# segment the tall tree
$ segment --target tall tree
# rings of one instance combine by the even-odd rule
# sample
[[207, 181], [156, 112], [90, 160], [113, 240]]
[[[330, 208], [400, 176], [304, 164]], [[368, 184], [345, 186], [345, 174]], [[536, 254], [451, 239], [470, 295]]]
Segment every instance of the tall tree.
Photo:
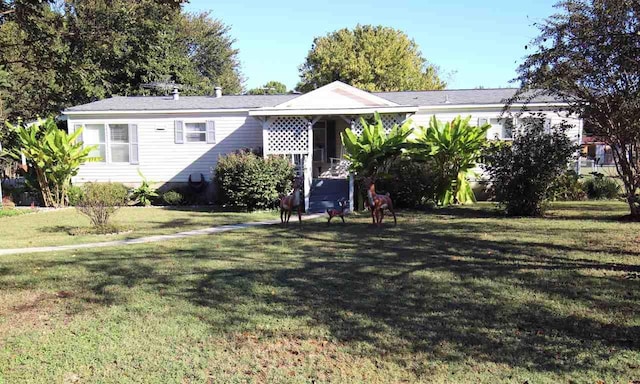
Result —
[[242, 92], [244, 80], [240, 71], [240, 65], [238, 57], [238, 50], [233, 47], [235, 40], [230, 35], [230, 27], [226, 25], [220, 20], [211, 18], [209, 12], [194, 14], [183, 14], [178, 35], [182, 37], [175, 43], [183, 52], [181, 57], [186, 58], [193, 66], [197, 80], [193, 83], [185, 83], [196, 87], [195, 94], [209, 94], [215, 86], [221, 86], [226, 94], [238, 94]]
[[441, 79], [438, 67], [428, 63], [420, 51], [418, 45], [403, 32], [389, 27], [364, 25], [358, 25], [352, 30], [342, 29], [314, 39], [313, 45], [304, 62], [299, 68], [301, 81], [296, 89], [306, 92], [338, 80], [369, 91], [434, 90], [445, 89], [446, 83]]
[[[0, 119], [15, 121], [20, 117], [26, 120], [58, 113], [66, 107], [115, 95], [134, 95], [155, 94], [163, 91], [144, 87], [146, 83], [170, 81], [182, 84], [185, 94], [211, 94], [215, 85], [223, 86], [226, 93], [241, 93], [243, 86], [234, 42], [229, 33], [229, 27], [218, 20], [212, 19], [208, 13], [188, 14], [181, 10], [181, 0], [0, 0], [0, 67], [6, 79], [0, 86]], [[0, 120], [0, 135], [7, 129]]]
[[637, 194], [640, 184], [640, 5], [637, 0], [565, 0], [556, 5], [559, 12], [538, 25], [541, 35], [530, 44], [536, 49], [519, 67], [517, 81], [521, 82], [521, 89], [510, 102], [527, 101], [540, 94], [551, 95], [568, 104], [568, 111], [581, 115], [592, 128], [593, 132], [611, 146], [618, 174], [623, 181], [631, 216], [636, 220], [640, 219], [640, 201]]
[[280, 82], [276, 81], [270, 81], [260, 87], [251, 89], [246, 93], [253, 95], [259, 95], [280, 94], [287, 94], [287, 89], [286, 85]]

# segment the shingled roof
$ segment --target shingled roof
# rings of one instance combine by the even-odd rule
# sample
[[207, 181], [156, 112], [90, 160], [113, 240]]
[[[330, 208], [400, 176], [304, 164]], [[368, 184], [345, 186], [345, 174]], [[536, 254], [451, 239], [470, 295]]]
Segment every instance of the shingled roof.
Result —
[[[273, 107], [300, 96], [296, 94], [288, 94], [284, 95], [226, 95], [217, 98], [212, 96], [180, 96], [179, 100], [174, 100], [172, 96], [133, 96], [129, 97], [117, 96], [66, 109], [65, 112], [137, 111], [157, 111], [200, 110], [231, 109], [251, 109], [269, 107]], [[422, 107], [444, 105], [474, 105], [503, 104], [516, 93], [516, 88], [503, 88], [501, 89], [477, 89], [429, 91], [377, 92], [373, 94], [401, 105]], [[557, 101], [550, 97], [539, 97], [531, 101], [547, 103]]]

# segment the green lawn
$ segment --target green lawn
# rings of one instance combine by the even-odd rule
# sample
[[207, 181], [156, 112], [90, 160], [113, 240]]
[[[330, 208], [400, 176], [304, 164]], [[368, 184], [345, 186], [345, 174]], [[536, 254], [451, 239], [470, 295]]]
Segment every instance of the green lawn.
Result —
[[0, 209], [0, 218], [7, 217], [16, 216], [25, 213], [25, 211], [23, 210], [16, 209], [4, 207], [5, 208]]
[[72, 236], [73, 229], [90, 226], [89, 219], [72, 208], [55, 211], [31, 213], [12, 217], [0, 217], [0, 248], [19, 248], [39, 246], [61, 245], [135, 238], [150, 235], [167, 234], [212, 226], [270, 219], [274, 219], [278, 216], [275, 211], [268, 211], [252, 213], [246, 213], [215, 211], [211, 208], [155, 208], [127, 207], [119, 210], [113, 217], [113, 223], [130, 230], [119, 234], [109, 235], [97, 235], [87, 234]]
[[303, 228], [271, 226], [155, 244], [82, 251], [0, 257], [0, 383], [100, 382], [105, 383], [244, 383], [248, 382], [299, 383], [326, 382], [394, 383], [405, 382], [558, 383], [626, 383], [640, 379], [640, 224], [615, 222], [614, 218], [625, 214], [625, 206], [617, 203], [556, 204], [548, 219], [508, 219], [497, 216], [488, 205], [424, 213], [400, 212], [397, 227], [373, 228], [367, 216], [349, 217], [346, 224], [325, 225], [324, 221], [304, 222]]

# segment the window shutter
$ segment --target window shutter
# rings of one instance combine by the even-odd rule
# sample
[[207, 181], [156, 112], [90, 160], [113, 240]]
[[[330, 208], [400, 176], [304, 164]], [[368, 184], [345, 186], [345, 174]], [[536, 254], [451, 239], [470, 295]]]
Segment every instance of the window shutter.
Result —
[[216, 144], [215, 129], [215, 121], [206, 121], [206, 142], [209, 144]]
[[184, 126], [183, 121], [176, 120], [175, 123], [175, 127], [174, 131], [175, 135], [175, 143], [178, 144], [183, 144], [184, 142]]
[[[82, 128], [84, 126], [81, 124], [74, 124], [74, 132], [75, 132]], [[78, 142], [84, 142], [83, 139], [83, 133], [80, 134], [77, 139]]]
[[135, 165], [139, 164], [139, 147], [138, 143], [139, 139], [138, 138], [138, 124], [129, 124], [129, 140], [130, 144], [129, 148], [130, 150], [129, 163]]

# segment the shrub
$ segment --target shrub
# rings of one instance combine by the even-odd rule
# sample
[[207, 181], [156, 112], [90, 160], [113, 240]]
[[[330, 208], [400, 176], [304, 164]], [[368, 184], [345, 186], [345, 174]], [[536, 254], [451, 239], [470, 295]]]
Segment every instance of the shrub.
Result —
[[556, 201], [579, 201], [586, 200], [587, 196], [580, 181], [580, 176], [573, 170], [568, 170], [562, 174], [553, 182], [548, 191], [547, 195], [548, 199]]
[[292, 180], [294, 176], [294, 167], [285, 157], [273, 156], [266, 159], [249, 152], [240, 151], [220, 158], [215, 169], [215, 179], [218, 190], [218, 200], [225, 205], [250, 210], [270, 208], [274, 207], [280, 194], [288, 193], [292, 187]]
[[163, 200], [169, 205], [174, 205], [174, 206], [182, 204], [184, 200], [183, 196], [179, 192], [171, 190], [162, 195]]
[[431, 162], [421, 163], [405, 159], [401, 159], [392, 163], [389, 169], [388, 177], [384, 177], [379, 179], [376, 184], [376, 188], [382, 191], [390, 193], [396, 207], [403, 208], [417, 208], [427, 206], [434, 201], [436, 192], [435, 180], [435, 176]]
[[80, 201], [82, 197], [83, 193], [83, 191], [81, 187], [77, 186], [70, 186], [67, 192], [68, 196], [68, 201], [69, 205], [74, 206], [76, 206]]
[[522, 133], [518, 134], [511, 144], [501, 142], [492, 144], [487, 151], [485, 158], [485, 166], [494, 190], [496, 200], [502, 204], [507, 215], [514, 216], [538, 216], [543, 215], [549, 188], [556, 179], [566, 171], [569, 160], [576, 153], [577, 148], [566, 134], [567, 125], [561, 124], [549, 132], [545, 132], [542, 121], [538, 119], [527, 119]]
[[583, 188], [589, 199], [614, 199], [618, 197], [621, 191], [620, 185], [612, 178], [606, 177], [601, 173], [593, 172], [592, 176], [583, 181]]
[[137, 173], [141, 176], [142, 182], [140, 186], [132, 190], [131, 194], [132, 200], [139, 204], [143, 206], [147, 206], [151, 205], [152, 201], [160, 195], [151, 186], [151, 184], [144, 176], [139, 169]]
[[76, 207], [78, 211], [86, 215], [91, 221], [98, 232], [105, 233], [105, 229], [110, 228], [109, 221], [110, 217], [122, 206], [126, 205], [128, 202], [129, 189], [121, 183], [88, 183], [84, 185], [82, 195]]

